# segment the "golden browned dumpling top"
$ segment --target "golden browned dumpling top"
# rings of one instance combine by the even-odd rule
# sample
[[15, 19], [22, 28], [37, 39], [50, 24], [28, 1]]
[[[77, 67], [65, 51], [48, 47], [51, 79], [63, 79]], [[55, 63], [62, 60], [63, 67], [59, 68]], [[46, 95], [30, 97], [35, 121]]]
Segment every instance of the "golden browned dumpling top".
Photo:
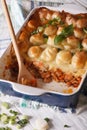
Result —
[[87, 60], [87, 52], [81, 51], [80, 52], [76, 52], [76, 54], [74, 54], [73, 58], [72, 56], [72, 66], [77, 69], [82, 69], [84, 66]]

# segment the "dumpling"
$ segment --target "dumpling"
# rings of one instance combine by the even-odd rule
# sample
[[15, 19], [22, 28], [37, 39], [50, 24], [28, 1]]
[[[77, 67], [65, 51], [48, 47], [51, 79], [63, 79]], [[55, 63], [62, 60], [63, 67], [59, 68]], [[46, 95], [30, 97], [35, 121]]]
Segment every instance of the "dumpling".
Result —
[[83, 51], [80, 51], [76, 53], [72, 58], [72, 64], [73, 68], [78, 69], [83, 69], [84, 66], [87, 60], [87, 52]]
[[31, 46], [33, 47], [29, 48], [28, 52], [28, 56], [31, 58], [35, 58], [39, 57], [42, 51], [40, 47], [38, 46]]
[[87, 26], [87, 19], [85, 18], [81, 18], [83, 19], [78, 19], [76, 23], [78, 29], [79, 28], [83, 28]]
[[45, 28], [44, 33], [44, 34], [48, 36], [53, 35], [55, 35], [57, 31], [57, 27], [52, 25], [49, 25], [49, 26]]
[[77, 48], [79, 43], [79, 40], [73, 36], [69, 36], [68, 38], [67, 36], [67, 43], [71, 46], [72, 50], [73, 48]]
[[55, 58], [57, 53], [57, 49], [52, 47], [48, 47], [42, 52], [41, 57], [41, 59], [44, 61], [51, 61], [55, 59], [53, 58]]
[[30, 42], [34, 44], [32, 45], [40, 45], [44, 44], [45, 41], [44, 40], [43, 36], [39, 33], [35, 34], [30, 37]]
[[79, 39], [83, 39], [85, 37], [85, 33], [80, 29], [79, 28], [75, 28], [74, 31], [74, 36]]
[[49, 20], [53, 19], [52, 18], [52, 14], [51, 11], [50, 11], [46, 9], [41, 9], [41, 11], [39, 11], [39, 17], [41, 21], [42, 24], [46, 24], [48, 21]]
[[39, 10], [39, 15], [40, 19], [46, 18], [45, 19], [51, 20], [52, 16], [51, 11], [47, 9], [43, 8], [43, 10], [42, 8], [40, 12]]
[[63, 50], [59, 52], [56, 57], [56, 64], [62, 63], [66, 64], [67, 62], [69, 64], [71, 62], [72, 56], [71, 52], [67, 50]]
[[66, 17], [66, 23], [69, 25], [73, 24], [74, 28], [76, 25], [76, 20], [72, 15], [68, 14]]

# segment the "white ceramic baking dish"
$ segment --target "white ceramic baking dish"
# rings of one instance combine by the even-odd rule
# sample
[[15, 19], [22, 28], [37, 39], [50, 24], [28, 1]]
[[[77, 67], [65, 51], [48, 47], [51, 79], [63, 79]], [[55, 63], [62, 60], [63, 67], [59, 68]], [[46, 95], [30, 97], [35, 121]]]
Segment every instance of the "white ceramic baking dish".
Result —
[[[3, 93], [8, 94], [13, 96], [24, 97], [28, 99], [34, 100], [37, 101], [48, 104], [49, 105], [54, 105], [62, 107], [76, 107], [76, 106], [78, 102], [79, 95], [81, 92], [81, 90], [83, 90], [86, 83], [86, 77], [87, 73], [84, 74], [80, 84], [78, 87], [73, 89], [73, 93], [69, 94], [70, 93], [62, 93], [63, 89], [67, 89], [67, 86], [63, 83], [55, 83], [57, 82], [48, 83], [44, 84], [44, 83], [40, 81], [42, 80], [38, 80], [38, 86], [37, 88], [29, 86], [23, 85], [9, 81], [10, 75], [10, 71], [5, 69], [6, 65], [6, 60], [10, 52], [11, 44], [7, 49], [3, 55], [0, 60], [0, 89]], [[71, 13], [87, 13], [87, 10], [86, 12], [85, 8], [78, 7], [73, 5], [72, 8], [68, 6], [68, 9], [66, 5], [65, 6], [63, 5], [58, 8], [59, 11], [63, 10], [67, 11]], [[18, 36], [20, 34], [21, 30], [24, 26], [28, 20], [29, 18], [39, 7], [34, 9], [30, 12], [30, 13], [25, 21], [24, 25], [22, 26], [17, 35]], [[54, 10], [58, 10], [57, 9], [50, 7], [46, 7]], [[3, 75], [4, 73], [5, 70], [5, 75]], [[81, 10], [78, 10], [79, 9]]]

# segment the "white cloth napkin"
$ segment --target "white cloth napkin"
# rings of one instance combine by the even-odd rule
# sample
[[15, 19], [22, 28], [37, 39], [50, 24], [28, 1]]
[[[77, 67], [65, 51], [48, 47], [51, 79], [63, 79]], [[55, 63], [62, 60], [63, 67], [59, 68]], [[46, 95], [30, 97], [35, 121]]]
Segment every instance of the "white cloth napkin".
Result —
[[[25, 130], [38, 130], [36, 129], [35, 128], [35, 122], [38, 118], [45, 119], [43, 118], [48, 118], [50, 119], [49, 126], [49, 130], [66, 130], [64, 129], [73, 130], [78, 130], [76, 129], [82, 130], [86, 130], [87, 128], [87, 100], [84, 100], [83, 99], [82, 103], [78, 104], [78, 108], [76, 113], [72, 113], [70, 109], [61, 109], [57, 107], [58, 108], [54, 107], [51, 107], [47, 105], [41, 104], [38, 103], [33, 101], [29, 101], [19, 98], [6, 95], [1, 94], [0, 99], [0, 104], [3, 102], [7, 102], [11, 104], [11, 109], [17, 111], [22, 114], [27, 115], [30, 117], [29, 120], [29, 122], [27, 126], [22, 129]], [[1, 110], [1, 105], [0, 106], [0, 110], [1, 114], [2, 112], [6, 113], [6, 111], [2, 109]], [[17, 129], [16, 126], [12, 126], [10, 125], [10, 126], [12, 129], [13, 130]], [[69, 126], [68, 128], [63, 126], [65, 126], [65, 125]], [[0, 127], [5, 125], [1, 125], [0, 123]], [[87, 97], [83, 97], [85, 98], [87, 99]], [[82, 99], [83, 98], [79, 99], [82, 100]], [[9, 124], [7, 125], [8, 127], [9, 125]]]

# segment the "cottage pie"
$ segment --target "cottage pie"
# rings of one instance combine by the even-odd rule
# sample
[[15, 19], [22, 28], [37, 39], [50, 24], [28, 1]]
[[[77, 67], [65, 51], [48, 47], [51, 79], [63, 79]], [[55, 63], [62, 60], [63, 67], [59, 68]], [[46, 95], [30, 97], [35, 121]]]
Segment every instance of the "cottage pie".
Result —
[[[78, 87], [79, 84], [83, 75], [86, 71], [87, 67], [87, 13], [81, 14], [71, 14], [67, 12], [63, 11], [61, 12], [52, 10], [42, 7], [38, 9], [30, 16], [30, 17], [21, 31], [20, 34], [17, 39], [18, 46], [21, 54], [23, 58], [24, 63], [30, 72], [37, 78], [39, 78], [43, 80], [43, 82], [49, 83], [50, 82], [54, 80], [54, 81], [59, 82], [63, 82], [67, 84], [69, 86]], [[14, 75], [15, 79], [16, 80], [18, 73], [18, 67], [16, 58], [13, 47], [11, 47], [10, 55], [9, 60], [7, 67], [10, 68], [11, 74]]]

